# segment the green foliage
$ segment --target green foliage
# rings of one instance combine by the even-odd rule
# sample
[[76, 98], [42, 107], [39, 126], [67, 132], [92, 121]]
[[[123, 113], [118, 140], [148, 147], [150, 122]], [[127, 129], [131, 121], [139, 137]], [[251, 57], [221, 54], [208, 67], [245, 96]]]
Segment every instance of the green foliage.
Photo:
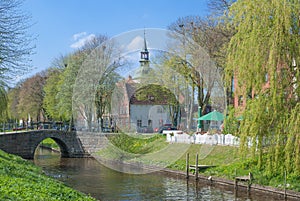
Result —
[[6, 119], [7, 118], [7, 114], [8, 100], [7, 93], [5, 89], [1, 84], [0, 82], [0, 122], [2, 119], [2, 121]]
[[84, 52], [79, 51], [71, 55], [67, 58], [67, 62], [65, 70], [60, 74], [60, 78], [58, 83], [58, 90], [57, 95], [58, 103], [56, 107], [58, 108], [59, 114], [64, 120], [71, 120], [72, 116], [72, 103], [73, 91], [73, 87], [75, 83], [78, 71], [80, 68], [85, 58], [85, 56]]
[[59, 86], [58, 84], [60, 80], [60, 75], [62, 72], [61, 70], [57, 69], [49, 69], [48, 72], [48, 79], [47, 77], [46, 83], [44, 87], [45, 96], [43, 100], [43, 105], [46, 111], [47, 116], [54, 120], [60, 120], [62, 119], [59, 111], [58, 104], [59, 101], [57, 95]]
[[95, 101], [97, 118], [103, 118], [103, 114], [111, 113], [111, 104], [113, 97], [113, 93], [115, 90], [116, 84], [120, 79], [120, 75], [119, 75], [113, 71], [119, 67], [118, 65], [112, 65], [106, 68], [106, 70], [105, 75], [101, 76], [101, 78], [99, 81], [96, 92], [95, 97]]
[[299, 125], [300, 119], [299, 112], [300, 114], [300, 104], [299, 102], [291, 112], [291, 115], [289, 119], [287, 119], [286, 124], [287, 137], [286, 142], [285, 148], [286, 149], [282, 150], [285, 154], [284, 156], [286, 160], [285, 161], [285, 165], [288, 172], [300, 173], [300, 129]]
[[[166, 103], [170, 105], [175, 106], [179, 104], [175, 96], [170, 90], [165, 87], [158, 85], [154, 84], [150, 84], [150, 85], [143, 86], [138, 89], [135, 95], [136, 95], [137, 100], [142, 101], [151, 101], [155, 103]], [[152, 97], [155, 99], [151, 100], [151, 98]]]
[[43, 146], [44, 146], [58, 150], [59, 148], [58, 144], [52, 139], [51, 138], [47, 138], [45, 139], [41, 142]]
[[276, 81], [280, 76], [274, 77], [278, 72], [277, 70], [278, 66], [291, 65], [293, 56], [299, 59], [299, 48], [295, 45], [299, 43], [299, 19], [294, 17], [298, 15], [300, 3], [296, 1], [281, 0], [275, 1], [262, 0], [244, 1], [235, 2], [230, 9], [230, 13], [231, 21], [237, 32], [232, 38], [229, 45], [226, 72], [227, 81], [230, 82], [233, 75], [239, 79], [238, 87], [243, 88], [243, 91], [236, 91], [235, 93], [242, 93], [254, 89], [260, 92], [265, 83], [267, 73], [271, 81]]
[[30, 162], [13, 155], [7, 154], [0, 150], [0, 199], [3, 200], [67, 200], [96, 200], [92, 198], [74, 190], [66, 186], [62, 183], [48, 177], [43, 174], [41, 169], [35, 166]]
[[240, 117], [236, 117], [235, 114], [235, 110], [234, 108], [229, 106], [228, 109], [229, 113], [226, 117], [224, 121], [224, 130], [223, 128], [224, 133], [229, 134], [237, 133], [238, 129], [238, 122], [239, 118], [242, 118]]
[[[247, 175], [251, 172], [254, 178], [253, 183], [265, 186], [270, 186], [282, 189], [284, 189], [284, 172], [276, 174], [270, 175], [266, 172], [261, 170], [257, 167], [258, 162], [257, 158], [252, 159], [248, 158], [248, 159], [239, 160], [228, 164], [224, 163], [217, 167], [204, 170], [202, 173], [206, 175], [213, 176], [221, 177], [233, 180], [235, 176], [242, 176]], [[295, 190], [296, 191], [300, 191], [299, 178], [299, 174], [287, 174], [287, 189]]]
[[18, 119], [19, 117], [19, 112], [17, 106], [19, 102], [19, 94], [20, 88], [21, 87], [17, 86], [15, 88], [8, 90], [8, 95], [7, 93], [8, 99], [8, 117], [11, 119]]
[[247, 100], [247, 104], [243, 116], [238, 134], [240, 136], [241, 152], [245, 155], [250, 152], [253, 159], [257, 161], [256, 165], [258, 170], [262, 171], [265, 177], [270, 178], [280, 176], [286, 169], [290, 175], [299, 172], [299, 131], [300, 119], [295, 115], [299, 113], [298, 99], [299, 95], [299, 70], [292, 65], [294, 59], [299, 65], [300, 55], [300, 48], [297, 44], [300, 42], [299, 33], [300, 25], [298, 15], [299, 15], [300, 1], [279, 0], [275, 1], [261, 0], [246, 1], [242, 0], [235, 3], [231, 6], [229, 14], [232, 26], [236, 28], [236, 33], [232, 38], [229, 45], [226, 69], [226, 80], [229, 86], [232, 81], [232, 76], [237, 82], [234, 94]]

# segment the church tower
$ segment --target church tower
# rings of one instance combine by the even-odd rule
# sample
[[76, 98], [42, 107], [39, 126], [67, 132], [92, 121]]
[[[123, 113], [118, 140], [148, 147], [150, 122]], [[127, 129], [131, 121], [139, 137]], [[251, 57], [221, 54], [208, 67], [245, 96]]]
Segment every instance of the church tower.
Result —
[[144, 46], [141, 52], [140, 51], [141, 58], [140, 56], [140, 61], [139, 61], [140, 63], [141, 73], [144, 75], [148, 73], [150, 69], [149, 62], [150, 64], [149, 57], [149, 52], [147, 48], [146, 38], [145, 33], [145, 29], [144, 32]]

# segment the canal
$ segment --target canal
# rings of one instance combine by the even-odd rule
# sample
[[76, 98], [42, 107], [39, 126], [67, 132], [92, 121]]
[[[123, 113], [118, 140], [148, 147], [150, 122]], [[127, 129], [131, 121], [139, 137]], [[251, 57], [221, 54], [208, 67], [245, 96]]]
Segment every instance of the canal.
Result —
[[173, 176], [168, 175], [161, 173], [155, 173], [139, 175], [120, 173], [105, 167], [93, 158], [61, 158], [59, 153], [57, 153], [44, 149], [39, 148], [36, 152], [34, 162], [38, 166], [42, 167], [46, 174], [65, 183], [67, 185], [75, 189], [90, 195], [99, 200], [105, 201], [114, 200], [192, 200], [240, 200], [255, 201], [276, 200], [280, 200], [280, 198], [273, 198], [269, 195], [259, 194], [252, 192], [249, 194], [246, 192], [242, 192], [234, 193], [232, 187], [211, 186], [200, 182], [195, 183], [193, 179], [187, 180]]

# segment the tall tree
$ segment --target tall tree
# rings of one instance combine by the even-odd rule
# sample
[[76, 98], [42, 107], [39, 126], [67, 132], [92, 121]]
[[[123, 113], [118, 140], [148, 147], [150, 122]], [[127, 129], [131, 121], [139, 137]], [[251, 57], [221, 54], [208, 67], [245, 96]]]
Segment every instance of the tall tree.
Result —
[[[119, 74], [114, 71], [121, 66], [119, 52], [116, 48], [114, 41], [107, 41], [103, 44], [102, 44], [91, 51], [87, 56], [79, 72], [76, 80], [76, 84], [74, 88], [73, 105], [76, 110], [86, 125], [81, 126], [87, 126], [88, 131], [92, 129], [92, 124], [94, 124], [94, 128], [99, 128], [103, 126], [103, 115], [111, 113], [111, 101], [113, 89], [115, 88], [115, 84], [119, 78]], [[88, 77], [90, 79], [85, 79]]]
[[33, 46], [31, 45], [32, 37], [27, 34], [27, 31], [30, 26], [29, 21], [30, 17], [21, 10], [22, 2], [18, 0], [2, 0], [0, 3], [0, 97], [1, 101], [0, 106], [0, 118], [5, 118], [8, 101], [7, 96], [7, 85], [11, 83], [11, 81], [15, 81], [15, 78], [21, 75], [28, 70], [28, 56], [33, 52]]
[[44, 72], [35, 75], [29, 78], [28, 78], [22, 83], [19, 94], [19, 101], [17, 107], [21, 118], [25, 120], [27, 120], [29, 116], [37, 121], [44, 120], [45, 118], [44, 110], [43, 105], [44, 91], [43, 89], [45, 84], [46, 78]]
[[8, 100], [7, 93], [4, 87], [0, 85], [0, 121], [2, 121], [6, 120], [7, 116], [7, 104]]
[[57, 103], [57, 107], [59, 112], [58, 116], [62, 117], [62, 119], [66, 121], [70, 121], [70, 124], [72, 124], [73, 120], [72, 105], [73, 89], [78, 72], [78, 71], [82, 64], [85, 58], [85, 54], [81, 51], [78, 51], [70, 55], [66, 58], [66, 67], [63, 72], [63, 73], [60, 74], [59, 82], [57, 84], [58, 89], [56, 97], [58, 101]]
[[88, 70], [93, 69], [93, 65], [98, 65], [99, 61], [101, 63], [97, 54], [98, 47], [106, 40], [106, 36], [99, 35], [91, 40], [86, 42], [84, 46], [72, 54], [68, 56], [65, 61], [66, 67], [60, 78], [57, 96], [58, 100], [58, 106], [60, 113], [60, 115], [69, 120], [71, 125], [73, 123], [74, 117], [73, 115], [78, 112], [76, 115], [80, 114], [82, 118], [91, 122], [92, 117], [94, 114], [94, 108], [90, 108], [88, 104], [83, 106], [77, 103], [83, 101], [87, 101], [94, 97], [95, 94], [89, 93], [91, 88], [93, 88], [95, 83], [93, 83], [94, 79], [101, 76], [98, 71], [93, 71], [91, 72]]
[[[222, 76], [219, 75], [222, 71], [224, 63], [224, 55], [221, 51], [224, 45], [229, 40], [230, 36], [225, 30], [224, 25], [221, 25], [211, 18], [201, 18], [197, 16], [188, 16], [183, 18], [179, 18], [177, 21], [170, 25], [169, 29], [175, 32], [174, 37], [182, 44], [170, 50], [172, 54], [168, 61], [170, 66], [185, 77], [187, 86], [186, 89], [185, 98], [187, 102], [185, 107], [188, 108], [187, 113], [188, 122], [192, 122], [193, 115], [194, 95], [197, 95], [198, 106], [202, 107], [202, 114], [204, 114], [209, 104], [213, 102], [216, 109], [222, 110], [225, 109], [225, 101], [221, 98], [225, 99], [225, 95], [223, 92]], [[217, 96], [220, 95], [220, 96], [217, 102]], [[219, 93], [216, 93], [216, 89], [218, 89]], [[214, 100], [212, 100], [212, 95], [214, 95]], [[190, 98], [188, 94], [192, 95]]]
[[[91, 131], [93, 126], [93, 120], [96, 120], [95, 103], [95, 95], [98, 82], [97, 80], [101, 78], [103, 72], [101, 68], [104, 62], [104, 52], [106, 48], [105, 45], [101, 45], [107, 40], [107, 36], [99, 35], [98, 36], [87, 42], [85, 44], [81, 49], [85, 54], [85, 59], [82, 64], [79, 70], [76, 80], [74, 84], [73, 97], [73, 113], [78, 116], [77, 124], [81, 124], [80, 127], [87, 127], [88, 130]], [[88, 77], [90, 79], [85, 79]]]
[[[208, 0], [208, 6], [210, 10], [210, 14], [209, 19], [213, 19], [207, 21], [210, 23], [204, 23], [204, 25], [201, 29], [208, 30], [206, 36], [208, 36], [208, 43], [214, 46], [215, 44], [211, 41], [216, 41], [216, 47], [213, 47], [215, 50], [212, 57], [220, 69], [221, 74], [224, 82], [224, 70], [226, 62], [227, 48], [229, 41], [235, 32], [234, 28], [227, 23], [229, 19], [228, 16], [229, 10], [231, 6], [237, 0]], [[233, 85], [229, 85], [225, 86], [227, 106], [233, 105]], [[209, 26], [205, 25], [206, 24], [211, 24], [214, 26]], [[232, 79], [233, 82], [233, 76]], [[227, 110], [228, 112], [228, 107]]]
[[50, 68], [46, 70], [47, 78], [44, 88], [45, 96], [43, 100], [43, 107], [45, 108], [45, 112], [48, 118], [52, 120], [63, 121], [67, 120], [65, 118], [60, 111], [59, 104], [58, 92], [62, 83], [61, 81], [62, 77], [62, 73], [64, 72], [67, 65], [67, 57], [61, 55], [53, 60], [53, 61]]
[[45, 96], [43, 100], [43, 106], [45, 109], [46, 114], [48, 117], [50, 119], [59, 121], [64, 120], [59, 111], [58, 104], [59, 101], [57, 97], [58, 89], [59, 85], [58, 84], [60, 80], [60, 77], [63, 71], [62, 69], [52, 68], [51, 68], [47, 70], [47, 79], [44, 88]]
[[113, 97], [113, 93], [115, 90], [116, 84], [121, 78], [114, 70], [120, 66], [115, 65], [117, 66], [113, 66], [109, 69], [108, 70], [107, 75], [100, 77], [103, 78], [99, 80], [99, 85], [97, 86], [95, 98], [96, 114], [98, 120], [99, 118], [99, 122], [102, 130], [104, 126], [104, 119], [103, 119], [105, 114], [111, 114], [112, 110], [112, 105], [111, 105]]
[[28, 70], [29, 64], [28, 66], [29, 57], [33, 51], [33, 46], [31, 45], [32, 37], [26, 32], [30, 26], [30, 17], [21, 10], [22, 2], [21, 0], [1, 0], [0, 3], [0, 81], [5, 82], [14, 81], [16, 77], [21, 75]]
[[18, 110], [19, 98], [20, 90], [21, 86], [20, 88], [21, 83], [20, 83], [15, 86], [15, 87], [8, 90], [8, 102], [7, 106], [8, 110], [8, 118], [12, 120], [16, 120], [20, 118], [20, 112]]
[[253, 156], [258, 159], [258, 167], [266, 169], [269, 176], [276, 174], [281, 173], [286, 169], [292, 172], [299, 173], [300, 167], [300, 152], [299, 129], [296, 125], [300, 125], [299, 118], [294, 115], [299, 111], [299, 72], [298, 67], [294, 64], [299, 64], [300, 56], [299, 37], [300, 25], [299, 16], [300, 2], [291, 0], [278, 0], [274, 1], [264, 0], [251, 0], [253, 1], [240, 0], [233, 4], [230, 9], [229, 17], [231, 21], [231, 25], [235, 27], [236, 33], [232, 38], [229, 45], [226, 70], [226, 79], [229, 86], [232, 81], [232, 76], [236, 81], [235, 94], [247, 101], [246, 109], [243, 115], [243, 119], [239, 132], [241, 139], [241, 149], [248, 150], [248, 140], [251, 139], [252, 145], [251, 149]]

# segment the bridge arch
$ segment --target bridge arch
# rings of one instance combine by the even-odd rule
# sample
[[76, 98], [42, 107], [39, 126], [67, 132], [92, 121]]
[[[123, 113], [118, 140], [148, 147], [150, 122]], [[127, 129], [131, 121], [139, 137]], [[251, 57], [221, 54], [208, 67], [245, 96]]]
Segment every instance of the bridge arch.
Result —
[[36, 147], [34, 148], [34, 152], [32, 153], [36, 153], [35, 152], [38, 147], [44, 140], [49, 138], [55, 141], [55, 143], [59, 146], [62, 159], [63, 158], [70, 157], [68, 145], [61, 139], [57, 137], [45, 137], [43, 138], [35, 144], [37, 145], [32, 147]]

